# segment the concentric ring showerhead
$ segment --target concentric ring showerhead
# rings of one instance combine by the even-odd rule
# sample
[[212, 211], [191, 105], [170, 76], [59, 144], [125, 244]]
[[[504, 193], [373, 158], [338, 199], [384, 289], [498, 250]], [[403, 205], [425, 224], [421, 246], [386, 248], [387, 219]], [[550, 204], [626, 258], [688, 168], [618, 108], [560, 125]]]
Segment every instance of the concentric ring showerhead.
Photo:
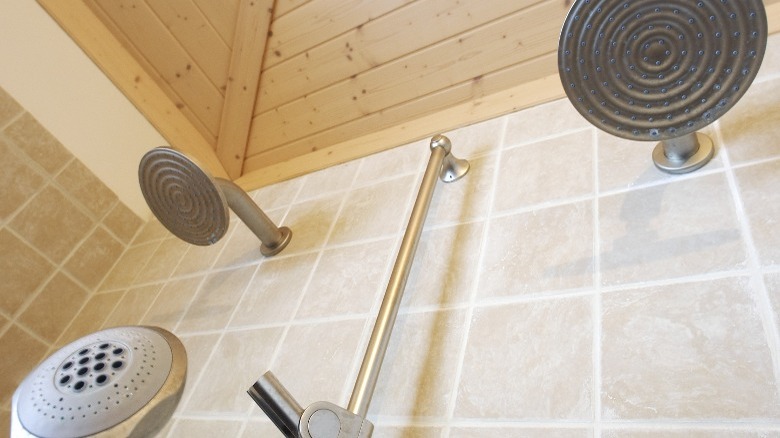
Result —
[[693, 133], [716, 120], [732, 107], [748, 88], [757, 74], [765, 50], [768, 30], [766, 14], [761, 0], [576, 0], [569, 13], [562, 30], [559, 46], [559, 73], [567, 95], [577, 110], [596, 127], [620, 137], [636, 140], [666, 140]]
[[183, 240], [196, 245], [210, 245], [216, 242], [226, 233], [229, 223], [229, 209], [224, 196], [217, 186], [213, 177], [191, 159], [172, 148], [158, 147], [145, 154], [140, 163], [139, 170], [139, 180], [143, 194], [152, 212], [168, 230]]

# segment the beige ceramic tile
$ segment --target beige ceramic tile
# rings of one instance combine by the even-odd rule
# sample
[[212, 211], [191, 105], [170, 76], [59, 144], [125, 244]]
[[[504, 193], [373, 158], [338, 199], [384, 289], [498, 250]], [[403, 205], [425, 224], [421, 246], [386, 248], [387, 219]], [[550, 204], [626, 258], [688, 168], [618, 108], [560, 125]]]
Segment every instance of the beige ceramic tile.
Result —
[[558, 428], [554, 427], [546, 428], [536, 428], [530, 427], [526, 428], [516, 427], [502, 427], [485, 427], [481, 428], [477, 427], [467, 428], [452, 428], [449, 438], [478, 438], [492, 436], [507, 438], [593, 438], [593, 430], [582, 428]]
[[142, 321], [144, 325], [158, 326], [168, 330], [173, 331], [179, 321], [184, 314], [197, 291], [200, 284], [204, 277], [202, 276], [177, 280], [172, 280], [166, 283], [147, 312]]
[[69, 258], [65, 265], [65, 269], [91, 290], [97, 287], [123, 252], [125, 248], [123, 244], [117, 240], [102, 227], [98, 227], [92, 233]]
[[10, 425], [10, 418], [11, 414], [10, 410], [4, 409], [0, 409], [0, 430], [9, 431], [11, 426]]
[[[237, 266], [260, 262], [265, 258], [260, 251], [262, 243], [259, 237], [252, 232], [245, 223], [236, 217], [231, 223], [231, 230], [229, 236], [225, 236], [222, 240], [227, 240], [225, 247], [219, 256], [215, 264], [215, 268], [220, 268]], [[264, 212], [276, 226], [281, 226], [281, 220], [284, 213], [284, 209], [279, 209]], [[281, 254], [286, 254], [285, 249]]]
[[592, 202], [581, 202], [494, 219], [490, 222], [478, 292], [481, 297], [507, 296], [576, 288], [593, 287], [593, 224]]
[[283, 225], [291, 229], [293, 234], [289, 246], [282, 251], [284, 255], [320, 249], [324, 245], [331, 227], [334, 222], [344, 195], [343, 193], [306, 201], [293, 205], [285, 218]]
[[599, 202], [602, 280], [603, 284], [611, 285], [695, 275], [712, 272], [745, 268], [746, 254], [725, 174], [719, 173], [602, 198]]
[[277, 259], [270, 259], [262, 263], [242, 298], [237, 310], [230, 324], [231, 328], [252, 325], [262, 325], [284, 323], [291, 319], [305, 287], [316, 259], [316, 253]]
[[232, 420], [225, 420], [209, 418], [207, 419], [180, 419], [176, 421], [172, 428], [170, 436], [175, 437], [202, 438], [211, 438], [220, 436], [225, 437], [237, 437], [239, 434], [244, 421]]
[[204, 335], [183, 336], [179, 338], [184, 345], [187, 356], [187, 378], [183, 395], [177, 408], [177, 412], [182, 412], [184, 409], [184, 404], [192, 392], [195, 384], [198, 380], [220, 338], [221, 334], [208, 334]]
[[0, 229], [0, 272], [2, 272], [2, 281], [0, 281], [0, 309], [10, 316], [17, 312], [20, 308], [53, 271], [54, 267], [35, 251], [11, 233], [4, 229]]
[[747, 215], [754, 244], [758, 252], [760, 260], [763, 265], [780, 265], [780, 224], [778, 220], [780, 216], [780, 193], [778, 189], [780, 170], [780, 160], [739, 169], [735, 171], [745, 211]]
[[[506, 118], [501, 117], [474, 124], [449, 132], [442, 133], [449, 138], [451, 142], [453, 155], [459, 158], [467, 159], [496, 152], [501, 146], [501, 142], [504, 132], [504, 126]], [[429, 138], [425, 145], [429, 144], [430, 140]]]
[[22, 236], [35, 247], [52, 260], [56, 262], [62, 262], [66, 257], [88, 233], [92, 227], [93, 221], [88, 217], [72, 202], [53, 186], [47, 186], [32, 199], [19, 213], [10, 224], [11, 228]]
[[719, 430], [714, 428], [702, 430], [686, 430], [683, 428], [670, 429], [658, 428], [648, 430], [639, 428], [634, 429], [628, 428], [629, 429], [611, 430], [606, 430], [602, 431], [602, 438], [776, 438], [780, 437], [780, 432], [770, 431]]
[[203, 372], [203, 376], [194, 387], [192, 394], [183, 411], [189, 414], [201, 412], [207, 412], [212, 415], [217, 414], [246, 414], [253, 403], [245, 391], [269, 368], [273, 354], [281, 337], [282, 329], [274, 328], [271, 329], [259, 329], [226, 333], [217, 346]]
[[340, 244], [365, 239], [383, 237], [397, 233], [406, 214], [413, 183], [417, 176], [409, 175], [351, 191], [336, 222], [329, 240], [327, 244]]
[[174, 271], [191, 244], [175, 237], [164, 239], [134, 280], [135, 283], [142, 283], [159, 281], [168, 279]]
[[375, 426], [374, 432], [371, 438], [438, 438], [442, 436], [442, 429], [439, 427], [418, 427], [410, 426], [406, 427], [396, 426], [387, 426], [380, 424]]
[[117, 305], [123, 298], [125, 292], [110, 292], [106, 293], [93, 294], [65, 331], [60, 337], [57, 342], [58, 346], [62, 346], [74, 341], [82, 337], [95, 332], [99, 330]]
[[13, 324], [0, 338], [0, 402], [4, 407], [9, 402], [15, 390], [22, 381], [37, 365], [45, 356], [48, 347]]
[[360, 161], [355, 160], [318, 171], [307, 175], [305, 179], [302, 187], [296, 199], [298, 201], [309, 199], [345, 190], [351, 186], [359, 167]]
[[318, 263], [299, 309], [296, 315], [297, 319], [366, 313], [370, 312], [376, 302], [380, 289], [384, 291], [386, 274], [390, 256], [395, 244], [395, 239], [386, 240], [326, 250]]
[[258, 420], [252, 420], [247, 422], [244, 432], [241, 436], [243, 438], [268, 437], [281, 437], [283, 436], [275, 426], [268, 420], [256, 419]]
[[0, 221], [4, 221], [28, 200], [32, 197], [35, 193], [43, 184], [43, 178], [11, 150], [11, 148], [0, 139], [0, 166], [3, 170], [0, 174], [0, 185], [3, 189], [0, 192]]
[[[342, 321], [292, 326], [283, 341], [280, 352], [270, 369], [303, 407], [317, 401], [327, 401], [345, 407], [348, 401], [341, 398], [347, 384], [351, 388], [355, 381], [349, 381], [354, 357], [364, 352], [358, 350], [359, 345], [365, 325], [365, 319]], [[249, 384], [254, 382], [265, 370], [258, 366], [256, 370], [257, 374]], [[253, 415], [262, 415], [262, 412], [253, 411]]]
[[99, 289], [104, 291], [109, 290], [122, 289], [128, 287], [133, 284], [133, 281], [141, 271], [155, 252], [161, 242], [155, 241], [139, 245], [133, 246], [127, 249], [120, 257], [101, 285]]
[[780, 414], [780, 403], [775, 382], [770, 351], [747, 279], [737, 278], [698, 283], [690, 283], [618, 292], [605, 295], [602, 302], [602, 418], [609, 419], [716, 419], [777, 418]]
[[103, 224], [116, 236], [125, 244], [129, 243], [144, 223], [137, 215], [120, 201], [116, 203], [103, 220]]
[[780, 331], [780, 273], [769, 273], [764, 276], [764, 283], [770, 299], [775, 316], [774, 318], [776, 326]]
[[394, 148], [365, 157], [362, 161], [355, 183], [358, 188], [379, 181], [392, 179], [404, 174], [415, 173], [423, 169], [430, 156], [430, 150], [428, 146], [428, 140], [424, 140]]
[[[497, 155], [489, 155], [469, 160], [470, 166], [469, 172], [459, 180], [449, 183], [437, 182], [428, 215], [425, 222], [427, 227], [443, 224], [461, 223], [486, 217], [488, 212], [491, 192], [493, 185]], [[421, 182], [417, 181], [414, 189], [416, 198]], [[409, 217], [407, 213], [404, 217], [405, 225], [408, 221]]]
[[780, 75], [780, 34], [776, 33], [768, 36], [767, 47], [756, 81], [757, 82], [762, 81], [774, 76]]
[[594, 192], [593, 159], [593, 136], [590, 130], [584, 130], [540, 142], [505, 150], [502, 154], [496, 193], [493, 210], [497, 212], [527, 207], [537, 204], [590, 195]]
[[156, 298], [163, 284], [156, 284], [154, 285], [142, 286], [130, 289], [126, 292], [104, 324], [104, 328], [110, 327], [132, 325], [138, 325], [145, 315]]
[[133, 241], [134, 246], [144, 243], [155, 240], [159, 240], [173, 236], [156, 218], [152, 218], [142, 227], [140, 232]]
[[189, 245], [187, 250], [172, 275], [174, 277], [199, 273], [206, 271], [213, 266], [216, 260], [229, 240], [227, 235], [217, 242], [209, 246]]
[[532, 108], [509, 115], [504, 144], [509, 147], [520, 144], [528, 143], [552, 135], [591, 127], [587, 120], [576, 111], [568, 99], [564, 98]]
[[33, 332], [50, 343], [54, 343], [77, 314], [88, 297], [88, 292], [64, 275], [58, 272], [35, 299], [20, 316], [18, 321]]
[[268, 211], [289, 205], [294, 201], [297, 194], [303, 184], [304, 176], [292, 179], [261, 188], [250, 193], [250, 195], [263, 211]]
[[468, 224], [426, 231], [422, 234], [408, 280], [402, 306], [407, 307], [455, 305], [468, 302], [475, 285], [479, 264], [484, 225], [483, 223]]
[[68, 166], [56, 177], [56, 182], [68, 193], [85, 207], [93, 216], [96, 219], [102, 218], [113, 206], [117, 201], [116, 195], [98, 178], [84, 165], [77, 159], [73, 159]]
[[253, 265], [219, 272], [209, 275], [201, 286], [198, 292], [177, 328], [177, 332], [193, 332], [222, 329], [226, 327], [233, 312], [257, 267]]
[[456, 377], [458, 359], [465, 334], [466, 311], [461, 310], [400, 315], [396, 322], [388, 350], [384, 359], [369, 411], [370, 415], [400, 417], [413, 417], [433, 419], [446, 419], [448, 406], [455, 388], [454, 381]]
[[25, 113], [5, 129], [5, 134], [21, 149], [31, 158], [48, 172], [53, 175], [62, 169], [73, 157], [69, 151], [36, 120], [29, 113]]
[[724, 143], [732, 162], [736, 164], [751, 160], [780, 156], [780, 145], [776, 140], [780, 134], [780, 111], [776, 111], [780, 103], [780, 78], [770, 81], [754, 84], [741, 100], [724, 116], [720, 120], [720, 124]]
[[24, 110], [4, 89], [0, 88], [0, 128], [4, 127], [7, 124], [15, 117], [21, 114]]
[[473, 315], [458, 393], [455, 416], [462, 418], [537, 420], [590, 420], [593, 416], [593, 321], [591, 297], [550, 300], [477, 309]]

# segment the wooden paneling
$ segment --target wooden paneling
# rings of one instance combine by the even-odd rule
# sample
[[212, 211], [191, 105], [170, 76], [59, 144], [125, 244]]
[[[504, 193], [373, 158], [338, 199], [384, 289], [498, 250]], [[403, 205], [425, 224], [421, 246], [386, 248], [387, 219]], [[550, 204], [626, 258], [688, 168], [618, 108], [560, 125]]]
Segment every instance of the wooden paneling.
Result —
[[[229, 163], [230, 174], [248, 189], [271, 183], [563, 96], [557, 73], [556, 56], [558, 33], [572, 0], [490, 0], [482, 2], [458, 0], [276, 0], [263, 56], [256, 54], [266, 28], [255, 26], [239, 9], [239, 0], [40, 0], [175, 147], [217, 160], [213, 148], [219, 147], [219, 161]], [[780, 30], [780, 0], [765, 0], [773, 33]], [[263, 61], [257, 92], [251, 98], [243, 90], [251, 88]], [[84, 4], [93, 9], [86, 21], [70, 10], [89, 10]], [[228, 77], [239, 78], [241, 85], [231, 93]], [[112, 34], [107, 44], [101, 32]], [[96, 20], [104, 28], [94, 31]]]
[[239, 177], [242, 172], [252, 116], [256, 98], [262, 64], [273, 8], [273, 0], [241, 0], [230, 65], [229, 79], [217, 145], [217, 154], [232, 180]]

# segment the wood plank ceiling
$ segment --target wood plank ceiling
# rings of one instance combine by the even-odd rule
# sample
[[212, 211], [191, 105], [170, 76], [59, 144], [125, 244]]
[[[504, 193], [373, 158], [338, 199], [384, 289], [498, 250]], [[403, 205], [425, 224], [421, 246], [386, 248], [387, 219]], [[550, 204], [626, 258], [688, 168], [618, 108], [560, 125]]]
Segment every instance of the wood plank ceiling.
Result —
[[[559, 30], [572, 0], [380, 0], [38, 0], [160, 131], [172, 145], [201, 159], [216, 175], [230, 177], [249, 189], [295, 176], [421, 138], [562, 96], [556, 69], [556, 52]], [[774, 32], [780, 12], [780, 0], [766, 0]]]

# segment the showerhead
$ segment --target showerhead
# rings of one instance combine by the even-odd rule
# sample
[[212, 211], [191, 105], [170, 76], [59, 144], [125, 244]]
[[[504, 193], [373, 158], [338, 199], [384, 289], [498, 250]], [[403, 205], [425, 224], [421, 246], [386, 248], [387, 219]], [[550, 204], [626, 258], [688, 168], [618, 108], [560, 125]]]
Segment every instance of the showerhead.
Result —
[[212, 245], [225, 235], [229, 224], [229, 212], [227, 202], [213, 177], [193, 160], [172, 148], [158, 147], [145, 154], [140, 163], [139, 170], [139, 179], [142, 192], [152, 212], [167, 229], [181, 239], [196, 245]]
[[663, 141], [690, 135], [713, 122], [727, 112], [747, 90], [757, 73], [765, 51], [768, 31], [766, 13], [761, 0], [576, 0], [569, 12], [561, 32], [558, 56], [559, 72], [566, 94], [577, 110], [593, 125], [611, 134], [628, 139]]
[[277, 254], [289, 243], [292, 234], [289, 228], [285, 227], [278, 228], [241, 188], [230, 181], [214, 177], [194, 160], [174, 149], [167, 147], [158, 147], [146, 153], [141, 160], [139, 168], [139, 181], [143, 195], [153, 213], [168, 230], [181, 239], [193, 244], [202, 246], [214, 244], [226, 233], [230, 221], [229, 208], [233, 209], [237, 214], [262, 242], [261, 253], [267, 256]]

